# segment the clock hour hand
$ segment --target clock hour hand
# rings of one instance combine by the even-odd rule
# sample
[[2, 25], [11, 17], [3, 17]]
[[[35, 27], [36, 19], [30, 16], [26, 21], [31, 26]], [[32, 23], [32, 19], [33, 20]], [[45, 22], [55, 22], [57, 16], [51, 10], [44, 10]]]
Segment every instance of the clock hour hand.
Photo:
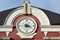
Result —
[[27, 24], [25, 24], [26, 29], [28, 27], [32, 28], [31, 27], [31, 26]]

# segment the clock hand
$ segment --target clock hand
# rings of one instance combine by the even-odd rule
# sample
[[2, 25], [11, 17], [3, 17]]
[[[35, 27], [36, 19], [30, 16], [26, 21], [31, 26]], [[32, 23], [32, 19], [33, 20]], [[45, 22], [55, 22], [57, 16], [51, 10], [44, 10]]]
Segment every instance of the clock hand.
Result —
[[27, 24], [25, 24], [25, 27], [31, 27]]
[[27, 24], [25, 24], [25, 27], [30, 27], [31, 29], [31, 26]]

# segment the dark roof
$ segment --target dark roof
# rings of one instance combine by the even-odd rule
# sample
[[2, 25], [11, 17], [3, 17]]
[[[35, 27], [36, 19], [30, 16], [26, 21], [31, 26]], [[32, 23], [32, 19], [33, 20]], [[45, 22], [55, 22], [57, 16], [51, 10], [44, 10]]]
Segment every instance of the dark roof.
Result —
[[[54, 12], [47, 10], [40, 8], [38, 9], [40, 9], [45, 12], [45, 13], [48, 17], [50, 21], [51, 25], [60, 25], [60, 14], [58, 14]], [[9, 13], [13, 10], [17, 8], [19, 7], [14, 8], [10, 9], [0, 12], [0, 25], [3, 25], [6, 18]], [[36, 6], [36, 8], [37, 8], [37, 7]]]
[[11, 11], [15, 9], [15, 8], [11, 9], [10, 9], [0, 12], [0, 25], [3, 25], [5, 20], [7, 16]]
[[51, 25], [60, 25], [60, 14], [50, 11], [43, 9], [42, 9], [48, 17], [50, 21]]

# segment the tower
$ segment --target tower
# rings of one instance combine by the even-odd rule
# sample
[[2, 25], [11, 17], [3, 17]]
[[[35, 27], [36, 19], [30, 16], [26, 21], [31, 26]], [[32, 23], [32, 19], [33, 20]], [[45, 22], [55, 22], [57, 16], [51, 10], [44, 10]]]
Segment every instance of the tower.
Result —
[[[34, 7], [30, 6], [30, 1], [29, 0], [26, 0], [24, 1], [24, 5], [19, 7], [17, 7], [14, 9], [14, 8], [7, 10], [0, 13], [1, 14], [0, 17], [2, 17], [2, 18], [0, 18], [0, 24], [3, 24], [2, 26], [0, 26], [0, 37], [3, 36], [3, 39], [4, 39], [4, 37], [6, 37], [6, 36], [10, 38], [7, 38], [10, 39], [11, 38], [11, 39], [14, 39], [14, 40], [20, 40], [25, 38], [25, 40], [33, 39], [32, 40], [54, 40], [57, 39], [58, 40], [59, 39], [60, 40], [60, 37], [55, 37], [55, 36], [59, 36], [60, 35], [59, 32], [60, 32], [60, 26], [59, 25], [55, 25], [55, 24], [60, 23], [58, 20], [60, 20], [60, 15], [56, 15], [56, 13], [40, 8], [34, 6]], [[2, 33], [2, 32], [6, 32], [6, 35], [5, 35], [5, 33]], [[58, 34], [52, 32], [57, 32]], [[53, 33], [52, 35], [51, 35], [51, 32]], [[54, 18], [54, 17], [57, 17], [57, 18]], [[52, 25], [53, 23], [54, 25]], [[54, 37], [52, 37], [53, 35]], [[57, 23], [54, 23], [57, 22]], [[36, 12], [36, 11], [38, 11]], [[7, 14], [9, 14], [7, 15]], [[5, 18], [5, 17], [7, 17]], [[55, 20], [55, 19], [57, 19]], [[3, 22], [3, 21], [5, 21]], [[5, 29], [3, 30], [3, 29]], [[54, 29], [56, 29], [54, 30]], [[56, 38], [54, 39], [54, 38]], [[53, 15], [53, 16], [52, 16]], [[51, 16], [52, 16], [52, 17]], [[52, 17], [53, 17], [53, 18]], [[3, 25], [4, 25], [4, 26]], [[50, 32], [50, 33], [49, 32]], [[51, 37], [50, 36], [51, 36]]]

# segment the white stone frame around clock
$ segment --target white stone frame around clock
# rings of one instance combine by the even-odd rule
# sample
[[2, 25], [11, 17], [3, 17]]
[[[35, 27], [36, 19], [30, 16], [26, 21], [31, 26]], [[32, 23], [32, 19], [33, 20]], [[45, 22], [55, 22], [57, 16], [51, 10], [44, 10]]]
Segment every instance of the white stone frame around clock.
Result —
[[23, 17], [17, 21], [16, 26], [17, 30], [21, 32], [17, 26], [19, 21], [22, 19], [26, 18], [30, 19], [34, 22], [36, 26], [32, 32], [27, 34], [25, 33], [21, 33], [28, 36], [29, 35], [34, 34], [37, 28], [37, 24], [35, 20], [33, 18], [25, 16], [26, 17]]

